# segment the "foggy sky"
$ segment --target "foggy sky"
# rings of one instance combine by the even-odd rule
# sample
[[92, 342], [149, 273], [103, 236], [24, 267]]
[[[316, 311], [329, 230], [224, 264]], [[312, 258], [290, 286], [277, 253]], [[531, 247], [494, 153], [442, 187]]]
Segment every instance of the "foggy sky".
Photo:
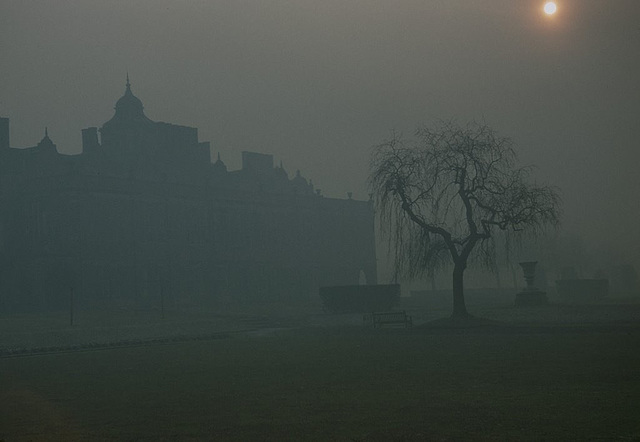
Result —
[[595, 246], [609, 242], [640, 267], [640, 177], [640, 0], [559, 0], [559, 13], [551, 19], [541, 14], [542, 0], [322, 0], [182, 0], [74, 0], [56, 1], [0, 0], [0, 116], [11, 118], [12, 146], [33, 146], [42, 138], [45, 125], [61, 152], [76, 153], [80, 151], [82, 127], [100, 126], [113, 115], [113, 106], [124, 91], [126, 71], [130, 74], [133, 92], [142, 100], [150, 119], [198, 127], [200, 140], [209, 141], [231, 169], [239, 168], [242, 149], [273, 154], [293, 176], [297, 168], [328, 196], [344, 197], [349, 190], [359, 199], [367, 199], [366, 183], [370, 147], [385, 140], [393, 129], [409, 135], [420, 125], [437, 119], [482, 120], [515, 141], [522, 163], [538, 165], [539, 180], [560, 187], [564, 203], [564, 230], [577, 232]]

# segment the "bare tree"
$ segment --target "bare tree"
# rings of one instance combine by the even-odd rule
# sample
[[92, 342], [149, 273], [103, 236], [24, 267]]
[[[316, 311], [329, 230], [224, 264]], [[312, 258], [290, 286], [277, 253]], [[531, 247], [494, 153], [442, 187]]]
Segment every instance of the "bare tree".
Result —
[[370, 183], [383, 230], [387, 234], [395, 252], [396, 271], [409, 276], [428, 274], [449, 262], [453, 264], [453, 307], [452, 318], [465, 318], [469, 316], [465, 303], [463, 284], [464, 272], [470, 259], [479, 259], [491, 266], [495, 241], [489, 241], [497, 232], [526, 230], [535, 233], [546, 224], [557, 224], [559, 217], [559, 198], [555, 189], [530, 183], [530, 167], [516, 167], [516, 157], [510, 139], [499, 137], [488, 125], [473, 123], [463, 127], [451, 121], [417, 131], [415, 140], [409, 143], [395, 133], [392, 139], [376, 147], [372, 155]]

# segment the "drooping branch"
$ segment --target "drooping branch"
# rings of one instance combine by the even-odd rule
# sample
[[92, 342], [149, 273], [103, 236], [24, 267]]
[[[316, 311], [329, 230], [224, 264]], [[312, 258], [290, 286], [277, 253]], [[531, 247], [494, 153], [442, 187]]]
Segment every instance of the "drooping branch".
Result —
[[[389, 237], [394, 248], [397, 262], [408, 274], [433, 273], [435, 266], [442, 265], [442, 252], [448, 250], [451, 261], [467, 260], [478, 244], [484, 244], [493, 235], [494, 229], [503, 230], [536, 229], [544, 225], [557, 223], [559, 216], [559, 198], [554, 188], [533, 185], [528, 182], [530, 169], [515, 167], [516, 156], [510, 140], [499, 136], [486, 125], [471, 124], [464, 128], [450, 120], [434, 127], [419, 130], [415, 141], [410, 144], [395, 133], [388, 141], [376, 147], [372, 156], [370, 183], [383, 231], [394, 234]], [[482, 246], [479, 253], [486, 257], [491, 254], [492, 246]]]

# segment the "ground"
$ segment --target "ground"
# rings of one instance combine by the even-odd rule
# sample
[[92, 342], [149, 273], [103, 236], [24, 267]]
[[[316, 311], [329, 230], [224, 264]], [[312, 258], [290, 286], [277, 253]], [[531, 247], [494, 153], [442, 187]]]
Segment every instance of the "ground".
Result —
[[[639, 404], [640, 390], [640, 309], [637, 303], [581, 306], [556, 306], [518, 311], [507, 305], [479, 308], [475, 311], [498, 322], [470, 327], [454, 327], [430, 322], [432, 315], [419, 309], [411, 310], [417, 325], [411, 332], [403, 329], [373, 330], [363, 325], [360, 315], [312, 315], [252, 321], [249, 317], [231, 315], [210, 320], [209, 328], [227, 328], [229, 333], [210, 335], [205, 339], [116, 348], [96, 347], [61, 353], [4, 356], [0, 361], [0, 441], [64, 440], [233, 440], [402, 441], [435, 440], [640, 440]], [[192, 325], [175, 320], [170, 330], [188, 331], [205, 328], [203, 322]], [[6, 336], [16, 325], [16, 319], [5, 319], [0, 328]], [[104, 330], [88, 334], [95, 340], [110, 334]], [[119, 333], [133, 333], [122, 324]], [[15, 330], [10, 340], [17, 341]]]

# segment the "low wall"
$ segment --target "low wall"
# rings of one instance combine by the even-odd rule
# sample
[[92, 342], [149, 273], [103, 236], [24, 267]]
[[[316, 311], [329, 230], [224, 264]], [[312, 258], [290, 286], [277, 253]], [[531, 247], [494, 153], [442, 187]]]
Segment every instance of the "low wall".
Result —
[[560, 300], [571, 302], [590, 301], [596, 300], [604, 298], [608, 295], [609, 283], [608, 279], [564, 279], [556, 281], [557, 295]]

